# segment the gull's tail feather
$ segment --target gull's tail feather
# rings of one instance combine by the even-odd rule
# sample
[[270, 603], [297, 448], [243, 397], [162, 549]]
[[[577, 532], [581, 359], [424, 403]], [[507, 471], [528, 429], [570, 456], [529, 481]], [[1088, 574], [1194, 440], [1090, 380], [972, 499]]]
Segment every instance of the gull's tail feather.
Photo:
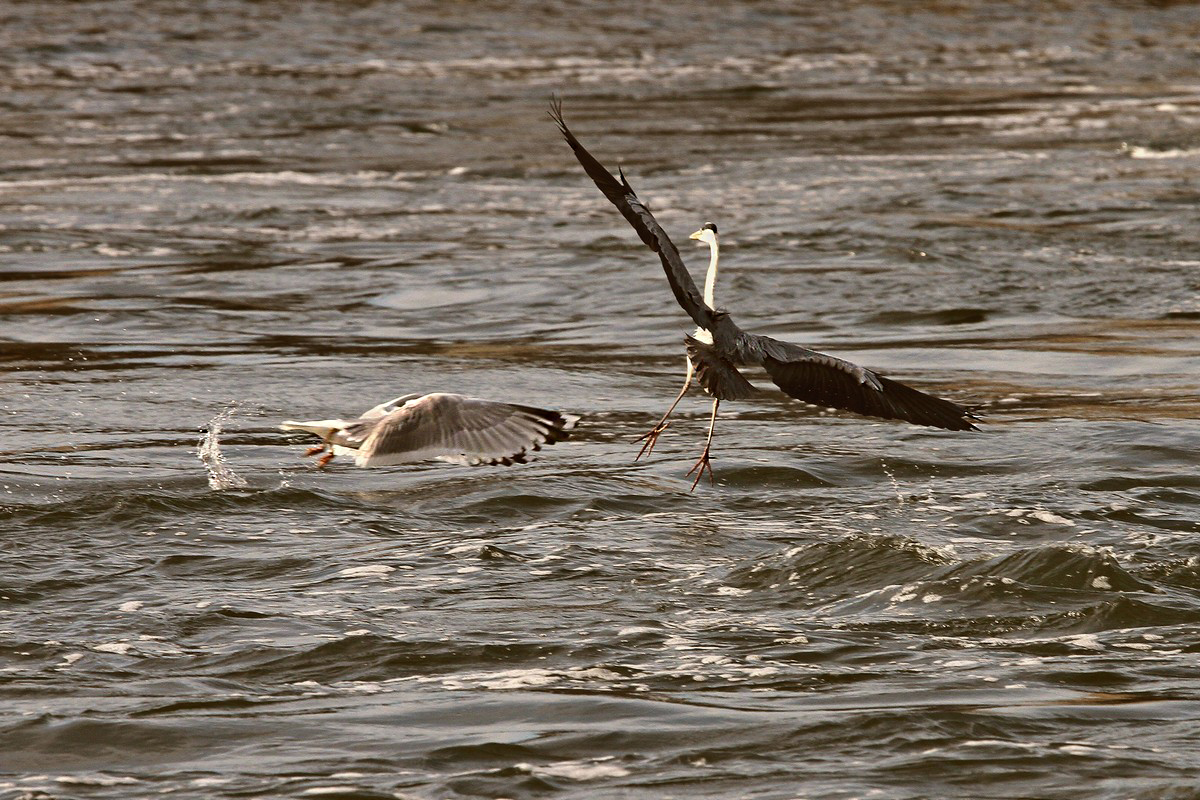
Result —
[[347, 423], [340, 419], [323, 420], [303, 422], [291, 420], [285, 421], [279, 426], [282, 430], [295, 430], [308, 432], [314, 434], [323, 439], [329, 439], [335, 432], [343, 430]]

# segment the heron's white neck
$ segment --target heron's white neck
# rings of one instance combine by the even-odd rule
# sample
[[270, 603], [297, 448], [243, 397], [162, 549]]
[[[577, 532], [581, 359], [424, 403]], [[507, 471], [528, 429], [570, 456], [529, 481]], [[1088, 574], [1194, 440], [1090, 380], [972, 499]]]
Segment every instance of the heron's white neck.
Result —
[[716, 310], [714, 294], [715, 290], [715, 283], [718, 271], [719, 251], [718, 241], [715, 234], [708, 243], [710, 248], [710, 260], [704, 288], [704, 300], [707, 306], [712, 310]]

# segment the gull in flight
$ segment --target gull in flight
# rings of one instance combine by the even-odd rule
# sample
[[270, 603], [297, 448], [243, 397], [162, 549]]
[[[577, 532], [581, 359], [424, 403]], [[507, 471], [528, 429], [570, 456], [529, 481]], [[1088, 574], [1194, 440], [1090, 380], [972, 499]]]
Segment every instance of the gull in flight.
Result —
[[309, 449], [306, 455], [325, 453], [317, 462], [322, 468], [337, 455], [352, 456], [358, 467], [390, 466], [433, 459], [467, 465], [508, 465], [525, 462], [529, 451], [566, 439], [581, 417], [552, 410], [475, 398], [453, 393], [415, 393], [402, 396], [374, 407], [353, 420], [333, 419], [302, 422], [289, 420], [281, 424], [281, 429], [306, 431], [321, 437], [322, 443]]

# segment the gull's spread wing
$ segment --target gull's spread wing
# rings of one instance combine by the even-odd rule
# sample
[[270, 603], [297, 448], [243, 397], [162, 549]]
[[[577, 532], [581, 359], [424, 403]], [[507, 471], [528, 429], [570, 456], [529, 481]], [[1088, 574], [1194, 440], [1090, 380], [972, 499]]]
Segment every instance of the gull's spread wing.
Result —
[[381, 466], [435, 459], [467, 464], [502, 464], [523, 463], [528, 451], [566, 439], [579, 418], [552, 410], [492, 401], [446, 393], [432, 393], [406, 403], [383, 417], [359, 420], [346, 427], [348, 438], [361, 439], [355, 463], [360, 467]]

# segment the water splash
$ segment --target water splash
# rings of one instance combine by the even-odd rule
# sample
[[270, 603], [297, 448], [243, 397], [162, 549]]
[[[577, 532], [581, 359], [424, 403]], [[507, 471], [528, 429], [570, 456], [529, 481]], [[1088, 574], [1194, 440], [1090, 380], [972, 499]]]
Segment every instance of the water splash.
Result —
[[894, 474], [889, 468], [885, 461], [881, 457], [880, 462], [881, 468], [890, 481], [897, 498], [898, 506], [902, 508], [905, 504], [905, 499], [899, 483]]
[[220, 448], [219, 439], [224, 423], [236, 413], [237, 406], [230, 406], [222, 411], [209, 422], [207, 430], [197, 445], [197, 455], [208, 471], [208, 483], [211, 488], [218, 491], [234, 488], [241, 488], [247, 486], [247, 481], [227, 466]]

